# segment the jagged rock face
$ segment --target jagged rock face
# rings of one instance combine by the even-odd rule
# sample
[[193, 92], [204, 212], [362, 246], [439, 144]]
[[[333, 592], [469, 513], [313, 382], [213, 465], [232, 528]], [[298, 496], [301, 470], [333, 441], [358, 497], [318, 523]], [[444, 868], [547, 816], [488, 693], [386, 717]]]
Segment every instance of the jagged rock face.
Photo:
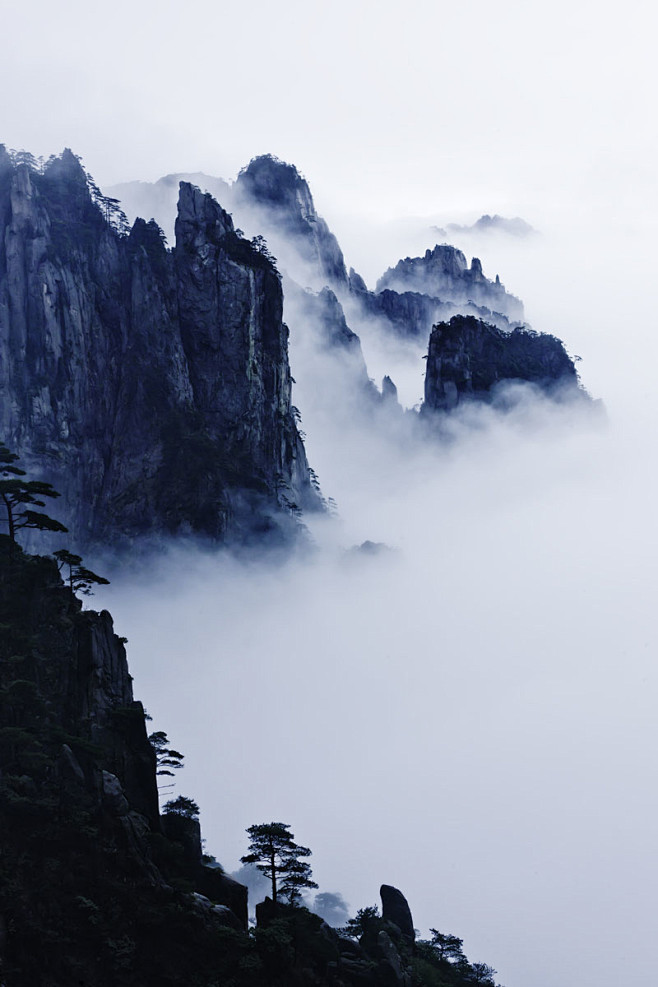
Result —
[[225, 180], [199, 172], [184, 172], [166, 175], [154, 182], [136, 181], [126, 182], [103, 189], [107, 195], [120, 200], [121, 206], [131, 223], [138, 217], [153, 217], [165, 233], [169, 243], [173, 244], [175, 240], [174, 224], [176, 216], [180, 182], [189, 183], [210, 194], [228, 210], [232, 209], [231, 186]]
[[506, 334], [493, 326], [469, 316], [455, 316], [447, 323], [441, 323], [435, 326], [430, 337], [425, 382], [425, 400], [422, 411], [450, 410], [466, 398], [487, 398], [496, 385], [506, 380], [531, 382], [549, 391], [563, 385], [575, 391], [579, 390], [576, 370], [561, 341], [550, 335], [518, 329]]
[[327, 285], [338, 290], [347, 288], [348, 280], [343, 255], [337, 240], [323, 219], [318, 216], [308, 184], [293, 165], [285, 163], [270, 155], [265, 155], [253, 159], [239, 175], [233, 190], [235, 206], [238, 216], [244, 211], [253, 211], [258, 228], [272, 244], [273, 248], [285, 265], [294, 268], [287, 272], [296, 278], [294, 259], [290, 265], [285, 264], [289, 246], [295, 251], [308, 276], [316, 281], [302, 281], [318, 288]]
[[129, 236], [119, 236], [90, 197], [86, 176], [74, 155], [67, 151], [40, 174], [3, 156], [0, 168], [0, 435], [30, 465], [38, 464], [63, 495], [65, 518], [78, 544], [128, 541], [146, 533], [197, 532], [219, 540], [244, 534], [253, 519], [256, 530], [273, 527], [282, 489], [300, 506], [314, 506], [315, 499], [308, 480], [305, 453], [290, 410], [290, 378], [280, 282], [270, 261], [234, 233], [230, 217], [209, 197], [183, 184], [178, 225], [180, 243], [172, 254], [166, 251], [156, 225], [137, 220]]
[[348, 326], [343, 309], [334, 292], [326, 286], [319, 292], [303, 291], [293, 282], [286, 282], [286, 295], [289, 305], [294, 311], [299, 333], [309, 332], [309, 323], [319, 342], [328, 349], [336, 349], [353, 358], [359, 365], [359, 369], [367, 376], [359, 338]]
[[[0, 571], [0, 620], [5, 628], [13, 626], [18, 640], [23, 630], [29, 628], [31, 655], [3, 669], [4, 687], [8, 685], [7, 675], [17, 675], [24, 683], [34, 678], [46, 704], [38, 727], [65, 742], [60, 753], [60, 770], [84, 786], [98, 798], [105, 794], [109, 802], [117, 792], [110, 782], [104, 783], [103, 774], [116, 781], [131, 810], [136, 810], [159, 829], [158, 798], [155, 775], [155, 755], [147, 739], [143, 706], [134, 700], [124, 645], [114, 633], [112, 618], [108, 612], [83, 611], [80, 603], [62, 583], [53, 560], [46, 559], [24, 562], [20, 556], [10, 567], [12, 572]], [[3, 722], [15, 722], [16, 713], [9, 698]], [[0, 552], [7, 552], [3, 541]]]
[[177, 245], [175, 252], [181, 337], [189, 363], [195, 409], [204, 417], [210, 437], [218, 446], [223, 445], [228, 470], [244, 470], [254, 488], [266, 495], [287, 488], [301, 507], [313, 507], [314, 501], [308, 482], [308, 467], [303, 447], [291, 411], [291, 379], [288, 361], [288, 331], [282, 320], [283, 297], [279, 277], [270, 260], [234, 233], [231, 217], [210, 197], [182, 182], [176, 226]]
[[383, 324], [397, 335], [405, 339], [421, 341], [424, 345], [434, 324], [440, 321], [447, 321], [455, 314], [469, 314], [484, 320], [504, 330], [509, 330], [513, 325], [506, 316], [470, 302], [455, 303], [415, 291], [400, 292], [387, 288], [377, 293], [354, 288], [357, 283], [353, 278], [351, 285], [351, 299], [346, 303], [351, 314], [354, 303], [360, 308], [361, 313], [383, 320]]
[[188, 881], [192, 883], [197, 892], [210, 902], [221, 903], [228, 913], [216, 912], [222, 922], [229, 925], [246, 931], [248, 927], [248, 888], [225, 875], [221, 868], [208, 866], [203, 863], [203, 846], [201, 836], [201, 828], [198, 819], [175, 812], [165, 811], [162, 816], [162, 826], [165, 836], [178, 846], [178, 866], [181, 867]]
[[[28, 983], [37, 987], [65, 987], [72, 983], [93, 983], [101, 987], [140, 987], [145, 983], [210, 982], [224, 949], [217, 936], [222, 927], [247, 928], [247, 889], [202, 865], [198, 823], [191, 861], [161, 830], [156, 779], [156, 755], [148, 740], [143, 705], [134, 701], [123, 642], [114, 635], [110, 614], [83, 610], [70, 589], [62, 584], [53, 559], [25, 556], [17, 547], [10, 555], [6, 535], [0, 539], [0, 924], [0, 968], [7, 983]], [[208, 896], [210, 908], [200, 910], [192, 889]]]
[[304, 360], [307, 375], [316, 374], [316, 388], [326, 396], [330, 403], [340, 394], [341, 409], [335, 409], [336, 413], [348, 407], [371, 411], [382, 403], [382, 396], [369, 377], [359, 337], [348, 325], [343, 308], [335, 293], [327, 287], [316, 293], [309, 290], [304, 291], [289, 278], [285, 279], [286, 311], [297, 347], [314, 350], [313, 357]]
[[494, 282], [484, 277], [480, 261], [474, 257], [470, 269], [463, 253], [453, 246], [443, 244], [427, 250], [423, 257], [406, 258], [398, 262], [395, 268], [388, 269], [377, 283], [377, 293], [389, 289], [399, 292], [418, 292], [436, 299], [461, 305], [469, 303], [486, 307], [504, 316], [511, 321], [523, 320], [523, 306], [519, 299], [507, 293], [497, 277]]
[[398, 403], [398, 393], [396, 385], [388, 375], [385, 375], [382, 380], [382, 386], [381, 391], [383, 401], [390, 402], [396, 404]]

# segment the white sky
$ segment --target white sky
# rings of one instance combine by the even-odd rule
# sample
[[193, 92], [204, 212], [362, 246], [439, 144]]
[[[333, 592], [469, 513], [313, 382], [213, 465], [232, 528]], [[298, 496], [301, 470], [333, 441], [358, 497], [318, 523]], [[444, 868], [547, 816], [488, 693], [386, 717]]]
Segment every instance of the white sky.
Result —
[[654, 31], [648, 3], [633, 0], [622, 5], [566, 0], [539, 5], [509, 0], [452, 4], [415, 0], [403, 4], [341, 0], [311, 4], [286, 0], [227, 4], [193, 0], [183, 5], [165, 0], [119, 0], [110, 6], [73, 0], [60, 5], [40, 0], [30, 4], [3, 3], [2, 24], [6, 40], [0, 71], [4, 141], [48, 154], [68, 144], [82, 156], [101, 185], [135, 178], [154, 179], [169, 171], [200, 170], [230, 178], [252, 155], [269, 151], [294, 162], [311, 178], [319, 198], [374, 212], [433, 211], [458, 197], [495, 207], [536, 200], [553, 203], [615, 192], [615, 206], [639, 183], [651, 177], [656, 144], [654, 116], [650, 109]]
[[[100, 602], [113, 608], [119, 634], [128, 634], [136, 691], [189, 760], [180, 789], [199, 799], [209, 848], [230, 868], [244, 850], [243, 827], [279, 815], [313, 851], [322, 890], [341, 890], [354, 908], [375, 902], [380, 881], [400, 884], [422, 929], [432, 924], [464, 937], [470, 958], [494, 964], [507, 987], [611, 987], [650, 982], [655, 969], [656, 846], [655, 503], [655, 375], [658, 347], [654, 313], [656, 205], [655, 24], [647, 2], [461, 3], [224, 3], [121, 0], [108, 7], [84, 2], [11, 4], [2, 2], [3, 57], [0, 66], [0, 141], [46, 155], [70, 145], [101, 184], [199, 170], [229, 178], [255, 154], [271, 152], [298, 165], [351, 262], [370, 280], [405, 250], [403, 234], [388, 221], [410, 216], [473, 220], [483, 212], [522, 215], [546, 234], [533, 244], [478, 244], [485, 269], [522, 297], [535, 328], [552, 330], [583, 358], [583, 380], [608, 406], [610, 433], [539, 419], [529, 427], [495, 422], [435, 468], [431, 453], [413, 449], [394, 459], [357, 433], [344, 449], [311, 401], [299, 395], [312, 465], [341, 508], [344, 542], [378, 538], [402, 549], [399, 564], [349, 576], [325, 558], [325, 569], [234, 574], [215, 584], [205, 562], [187, 586], [166, 587], [167, 601], [114, 584]], [[279, 719], [262, 712], [281, 668], [302, 685], [283, 699]], [[180, 656], [201, 680], [181, 680]]]

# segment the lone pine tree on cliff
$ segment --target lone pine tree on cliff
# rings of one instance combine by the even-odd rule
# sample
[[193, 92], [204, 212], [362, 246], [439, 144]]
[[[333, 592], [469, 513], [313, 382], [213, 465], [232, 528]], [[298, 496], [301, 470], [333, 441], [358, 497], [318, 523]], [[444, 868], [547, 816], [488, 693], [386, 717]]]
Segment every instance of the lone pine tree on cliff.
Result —
[[92, 595], [92, 585], [109, 585], [109, 580], [96, 574], [91, 570], [82, 565], [82, 557], [63, 549], [54, 552], [53, 555], [57, 562], [60, 573], [68, 569], [66, 579], [72, 592], [80, 591], [85, 595]]
[[250, 840], [249, 853], [241, 858], [242, 863], [255, 864], [260, 871], [270, 879], [272, 888], [272, 901], [277, 902], [279, 892], [287, 896], [292, 905], [300, 898], [302, 888], [314, 888], [318, 886], [311, 880], [311, 867], [301, 859], [311, 855], [311, 850], [295, 843], [289, 825], [278, 822], [250, 826], [247, 830]]
[[34, 507], [45, 507], [44, 497], [55, 498], [61, 496], [50, 484], [42, 481], [30, 481], [25, 479], [26, 471], [15, 465], [19, 458], [16, 454], [10, 451], [4, 443], [0, 443], [0, 495], [6, 511], [7, 531], [10, 540], [9, 553], [13, 556], [17, 531], [24, 528], [66, 533], [68, 529], [61, 523], [43, 512], [33, 510]]

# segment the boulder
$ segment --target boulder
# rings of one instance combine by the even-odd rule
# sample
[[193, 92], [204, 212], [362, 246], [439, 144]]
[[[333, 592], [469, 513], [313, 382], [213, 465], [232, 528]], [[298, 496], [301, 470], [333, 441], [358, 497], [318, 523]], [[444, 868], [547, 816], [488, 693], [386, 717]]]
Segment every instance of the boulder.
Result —
[[405, 937], [413, 942], [415, 938], [415, 932], [411, 912], [406, 898], [397, 888], [387, 885], [381, 885], [380, 892], [382, 903], [382, 916], [384, 920], [393, 923]]
[[199, 870], [196, 885], [199, 891], [211, 900], [230, 909], [240, 927], [245, 931], [248, 927], [248, 888], [229, 877], [219, 868], [202, 865]]

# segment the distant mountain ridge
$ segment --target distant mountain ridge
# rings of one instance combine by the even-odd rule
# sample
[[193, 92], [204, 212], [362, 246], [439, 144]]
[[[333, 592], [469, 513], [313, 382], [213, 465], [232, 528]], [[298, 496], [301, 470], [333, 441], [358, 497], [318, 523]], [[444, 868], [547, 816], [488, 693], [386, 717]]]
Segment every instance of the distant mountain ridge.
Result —
[[462, 251], [448, 244], [437, 245], [432, 249], [428, 249], [422, 257], [402, 259], [394, 268], [389, 268], [377, 282], [377, 293], [390, 288], [398, 292], [417, 292], [436, 299], [442, 299], [457, 304], [485, 306], [502, 315], [511, 322], [519, 322], [524, 318], [523, 306], [520, 300], [506, 291], [498, 276], [493, 282], [484, 276], [480, 260], [473, 257], [470, 268]]
[[493, 215], [484, 214], [471, 225], [466, 225], [455, 223], [449, 223], [445, 229], [451, 233], [476, 234], [486, 234], [499, 233], [522, 238], [537, 235], [537, 230], [521, 217], [504, 217], [497, 214]]

